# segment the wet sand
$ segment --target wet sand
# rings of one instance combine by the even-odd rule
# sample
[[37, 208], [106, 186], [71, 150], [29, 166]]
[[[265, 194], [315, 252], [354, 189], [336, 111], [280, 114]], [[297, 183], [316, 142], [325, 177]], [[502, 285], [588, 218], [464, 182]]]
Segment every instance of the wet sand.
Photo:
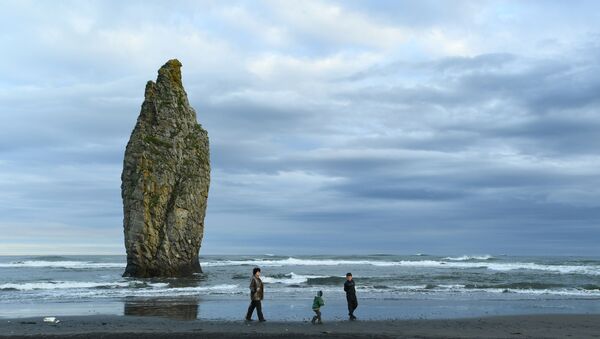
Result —
[[121, 316], [80, 316], [60, 317], [60, 324], [46, 324], [39, 318], [0, 319], [0, 338], [132, 338], [265, 338], [291, 337], [308, 338], [327, 337], [338, 338], [600, 338], [600, 315], [531, 315], [439, 320], [399, 320], [377, 321], [334, 321], [319, 325], [313, 325], [307, 322], [268, 322], [264, 323], [236, 321], [179, 320], [159, 317]]

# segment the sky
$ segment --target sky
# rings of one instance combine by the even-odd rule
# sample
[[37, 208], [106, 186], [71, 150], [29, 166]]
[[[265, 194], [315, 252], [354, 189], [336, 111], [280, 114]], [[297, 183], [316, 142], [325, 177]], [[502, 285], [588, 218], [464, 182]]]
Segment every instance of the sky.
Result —
[[124, 150], [140, 110], [146, 81], [155, 79], [159, 67], [173, 57], [182, 61], [183, 83], [201, 124], [208, 131], [211, 145], [212, 177], [201, 254], [353, 254], [386, 253], [564, 255], [600, 255], [600, 3], [593, 1], [64, 1], [1, 1], [0, 23], [0, 254], [124, 254], [120, 179]]

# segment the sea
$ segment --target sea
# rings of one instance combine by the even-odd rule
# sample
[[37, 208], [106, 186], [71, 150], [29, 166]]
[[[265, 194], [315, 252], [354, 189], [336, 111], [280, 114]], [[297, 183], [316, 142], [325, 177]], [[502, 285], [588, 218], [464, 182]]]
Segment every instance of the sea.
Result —
[[379, 254], [358, 256], [304, 255], [266, 255], [201, 256], [202, 272], [189, 278], [145, 279], [121, 277], [127, 262], [125, 256], [0, 256], [0, 318], [84, 315], [158, 316], [185, 319], [242, 320], [249, 302], [249, 281], [253, 267], [260, 267], [265, 288], [264, 312], [267, 319], [306, 321], [312, 317], [311, 306], [314, 295], [321, 290], [324, 294], [325, 305], [322, 310], [324, 319], [342, 320], [348, 318], [343, 287], [346, 272], [352, 272], [356, 284], [359, 306], [355, 313], [361, 319], [379, 320], [388, 319], [429, 319], [528, 314], [600, 314], [600, 258], [586, 257], [481, 255], [463, 255], [447, 256], [420, 254], [408, 255], [389, 255]]

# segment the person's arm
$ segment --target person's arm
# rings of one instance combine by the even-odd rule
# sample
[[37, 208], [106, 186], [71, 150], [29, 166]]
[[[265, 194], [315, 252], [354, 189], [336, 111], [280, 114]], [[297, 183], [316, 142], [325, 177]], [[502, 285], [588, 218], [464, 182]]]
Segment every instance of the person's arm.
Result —
[[250, 290], [252, 294], [256, 293], [257, 288], [255, 279], [253, 277], [251, 280], [250, 286]]
[[319, 298], [319, 304], [320, 306], [324, 306], [325, 304], [323, 299], [321, 298]]
[[344, 291], [347, 292], [348, 292], [348, 285], [346, 281], [344, 284]]

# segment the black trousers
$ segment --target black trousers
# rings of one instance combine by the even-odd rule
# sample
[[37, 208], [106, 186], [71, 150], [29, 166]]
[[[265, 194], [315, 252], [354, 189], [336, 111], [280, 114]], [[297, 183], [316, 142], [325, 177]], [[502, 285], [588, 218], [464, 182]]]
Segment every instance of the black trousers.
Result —
[[358, 304], [357, 299], [355, 295], [346, 295], [348, 307], [349, 315], [351, 317], [355, 316], [353, 314], [354, 310], [358, 307]]
[[255, 308], [256, 308], [259, 320], [264, 320], [264, 317], [262, 312], [262, 308], [261, 301], [259, 300], [252, 300], [248, 308], [246, 319], [249, 320], [251, 319], [253, 313]]
[[319, 309], [314, 309], [316, 310], [312, 310], [314, 311], [316, 315], [313, 317], [312, 322], [314, 323], [316, 321], [320, 322], [322, 321], [321, 318], [321, 313]]

